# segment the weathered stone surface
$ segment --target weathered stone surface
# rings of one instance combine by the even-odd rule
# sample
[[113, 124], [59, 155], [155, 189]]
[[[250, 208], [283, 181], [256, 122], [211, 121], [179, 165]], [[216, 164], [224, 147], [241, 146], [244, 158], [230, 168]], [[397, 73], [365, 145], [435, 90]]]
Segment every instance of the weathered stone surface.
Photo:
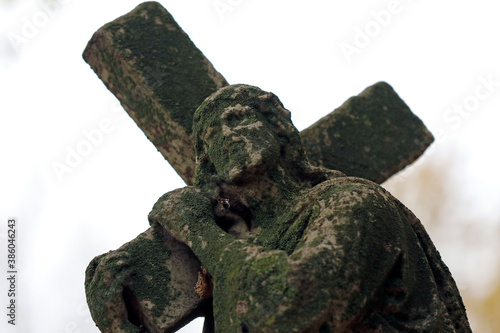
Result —
[[191, 138], [193, 113], [206, 97], [228, 83], [195, 46], [169, 13], [158, 2], [145, 2], [129, 13], [105, 25], [95, 33], [85, 49], [83, 56], [107, 87], [120, 101], [125, 109], [155, 146], [169, 162], [187, 184], [192, 184], [195, 161]]
[[199, 261], [187, 246], [176, 241], [160, 230], [150, 229], [118, 249], [99, 256], [92, 260], [87, 269], [85, 283], [88, 304], [93, 318], [101, 332], [137, 333], [140, 327], [147, 327], [149, 332], [165, 332], [178, 329], [197, 317], [205, 315], [205, 310], [211, 303], [210, 295], [199, 293], [195, 290], [200, 277], [206, 276]]
[[[84, 58], [110, 90], [121, 102], [128, 113], [187, 184], [193, 184], [195, 163], [192, 140], [192, 118], [196, 109], [206, 97], [228, 84], [185, 34], [165, 8], [156, 2], [145, 2], [129, 13], [105, 25], [95, 33], [84, 52]], [[380, 183], [418, 158], [433, 140], [432, 136], [421, 122], [387, 84], [379, 83], [365, 90], [360, 96], [352, 98], [334, 112], [325, 117], [301, 133], [305, 149], [312, 164], [342, 171], [349, 175], [358, 176]]]
[[386, 82], [380, 82], [366, 89], [359, 95], [351, 98], [336, 110], [300, 133], [310, 161], [314, 165], [342, 171], [347, 175], [365, 178], [380, 184], [388, 178], [417, 159], [434, 140], [432, 135], [419, 118], [415, 116], [404, 102]]

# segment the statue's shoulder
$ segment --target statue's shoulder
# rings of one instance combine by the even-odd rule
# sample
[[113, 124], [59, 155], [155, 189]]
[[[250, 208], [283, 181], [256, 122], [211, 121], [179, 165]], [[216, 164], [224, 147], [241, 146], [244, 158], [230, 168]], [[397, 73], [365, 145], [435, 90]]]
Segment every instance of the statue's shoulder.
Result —
[[407, 218], [401, 208], [402, 204], [387, 191], [379, 185], [371, 181], [365, 179], [354, 177], [338, 177], [318, 184], [307, 192], [301, 201], [312, 207], [313, 215], [319, 220], [325, 219], [338, 226], [345, 226], [353, 230], [357, 230], [358, 223], [362, 221], [383, 221], [384, 227], [379, 225], [380, 222], [366, 224], [363, 228], [366, 232], [373, 227], [379, 229], [370, 231], [377, 232], [388, 228], [396, 233], [408, 228]]
[[396, 200], [389, 192], [379, 185], [369, 180], [357, 177], [343, 176], [338, 176], [327, 180], [318, 184], [308, 191], [307, 191], [306, 196], [312, 196], [324, 200], [332, 198], [338, 200], [348, 201], [371, 200], [393, 201]]

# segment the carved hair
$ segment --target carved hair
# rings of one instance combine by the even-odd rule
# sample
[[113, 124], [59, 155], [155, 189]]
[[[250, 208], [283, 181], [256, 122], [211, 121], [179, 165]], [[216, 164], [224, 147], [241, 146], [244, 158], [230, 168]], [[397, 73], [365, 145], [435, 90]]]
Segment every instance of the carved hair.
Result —
[[266, 126], [272, 126], [275, 133], [277, 134], [280, 148], [280, 163], [284, 170], [298, 182], [310, 184], [321, 182], [327, 178], [326, 173], [310, 166], [305, 154], [298, 130], [294, 126], [291, 120], [290, 112], [284, 108], [277, 96], [253, 86], [243, 85], [232, 85], [219, 90], [207, 98], [200, 106], [195, 113], [193, 127], [197, 165], [195, 179], [195, 184], [202, 185], [212, 181], [214, 177], [219, 176], [210, 158], [205, 137], [209, 131], [222, 131], [221, 118], [228, 117], [232, 113], [242, 112], [241, 110], [248, 107], [259, 112], [264, 115], [267, 122]]

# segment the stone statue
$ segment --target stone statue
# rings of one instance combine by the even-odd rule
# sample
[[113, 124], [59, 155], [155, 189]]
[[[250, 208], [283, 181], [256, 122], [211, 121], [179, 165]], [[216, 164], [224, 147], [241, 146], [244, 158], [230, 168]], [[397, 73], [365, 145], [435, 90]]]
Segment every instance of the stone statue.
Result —
[[346, 176], [341, 172], [310, 166], [298, 132], [291, 122], [290, 114], [275, 95], [247, 85], [231, 85], [218, 90], [206, 99], [196, 111], [193, 124], [196, 165], [194, 185], [172, 191], [160, 198], [149, 215], [150, 229], [119, 249], [97, 257], [90, 264], [86, 273], [86, 291], [91, 314], [102, 332], [173, 332], [197, 316], [206, 316], [204, 332], [471, 332], [456, 284], [419, 220], [401, 203], [378, 185], [368, 180]]

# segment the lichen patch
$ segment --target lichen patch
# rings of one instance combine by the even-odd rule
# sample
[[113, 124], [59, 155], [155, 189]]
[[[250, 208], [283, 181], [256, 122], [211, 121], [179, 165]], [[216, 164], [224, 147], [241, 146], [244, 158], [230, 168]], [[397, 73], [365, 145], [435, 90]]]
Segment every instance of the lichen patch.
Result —
[[226, 107], [221, 115], [222, 120], [223, 119], [226, 119], [229, 115], [234, 114], [241, 115], [245, 113], [247, 111], [251, 109], [252, 108], [248, 106], [244, 106], [238, 103], [237, 105], [231, 106]]

